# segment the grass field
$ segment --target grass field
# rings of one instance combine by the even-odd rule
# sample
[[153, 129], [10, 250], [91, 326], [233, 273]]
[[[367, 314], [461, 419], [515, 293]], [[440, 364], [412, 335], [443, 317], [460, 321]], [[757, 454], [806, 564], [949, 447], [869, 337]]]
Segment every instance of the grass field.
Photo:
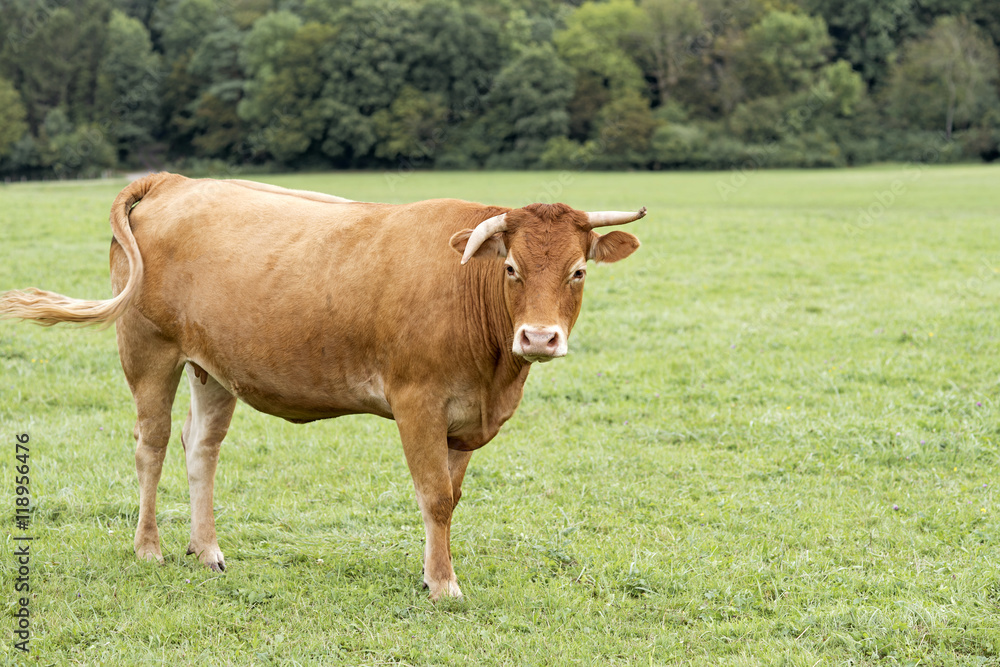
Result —
[[[165, 566], [135, 562], [131, 547], [139, 500], [133, 458], [134, 407], [119, 366], [113, 333], [0, 322], [0, 502], [14, 513], [14, 433], [31, 434], [32, 652], [25, 661], [13, 647], [15, 529], [4, 530], [0, 560], [6, 617], [0, 636], [0, 661], [37, 664], [138, 665], [399, 664], [1000, 665], [1000, 496], [998, 488], [1000, 354], [1000, 167], [935, 167], [734, 174], [326, 174], [260, 179], [365, 200], [401, 202], [446, 195], [517, 207], [553, 195], [581, 210], [649, 208], [649, 217], [628, 227], [645, 245], [626, 262], [593, 268], [568, 358], [533, 369], [520, 409], [495, 440], [473, 457], [453, 531], [454, 562], [466, 599], [431, 604], [419, 584], [422, 528], [394, 423], [373, 417], [349, 417], [297, 427], [240, 405], [223, 449], [216, 489], [218, 528], [229, 569], [220, 577], [184, 555], [188, 534], [187, 484], [178, 433], [188, 402], [183, 384], [174, 408], [174, 432], [158, 497]], [[0, 186], [0, 290], [35, 285], [79, 297], [106, 298], [109, 205], [124, 181]]]

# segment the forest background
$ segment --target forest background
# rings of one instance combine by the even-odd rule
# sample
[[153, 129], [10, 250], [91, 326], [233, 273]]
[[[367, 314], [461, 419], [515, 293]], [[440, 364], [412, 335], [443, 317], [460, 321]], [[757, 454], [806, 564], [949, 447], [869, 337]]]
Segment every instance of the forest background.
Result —
[[8, 179], [89, 177], [116, 170], [168, 168], [205, 173], [342, 169], [723, 169], [747, 167], [830, 167], [886, 161], [991, 161], [1000, 156], [1000, 0], [616, 0], [589, 2], [506, 0], [0, 0], [0, 175]]

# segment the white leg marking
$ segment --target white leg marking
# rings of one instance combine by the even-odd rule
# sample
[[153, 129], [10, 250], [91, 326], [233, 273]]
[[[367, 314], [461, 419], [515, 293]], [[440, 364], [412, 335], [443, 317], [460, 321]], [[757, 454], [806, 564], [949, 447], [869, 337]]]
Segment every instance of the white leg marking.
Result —
[[236, 398], [209, 375], [203, 383], [189, 363], [186, 370], [191, 388], [191, 407], [182, 435], [184, 444], [191, 505], [191, 540], [187, 552], [196, 554], [201, 562], [211, 569], [221, 571], [225, 569], [224, 557], [218, 545], [214, 517], [214, 480], [220, 450], [235, 408]]

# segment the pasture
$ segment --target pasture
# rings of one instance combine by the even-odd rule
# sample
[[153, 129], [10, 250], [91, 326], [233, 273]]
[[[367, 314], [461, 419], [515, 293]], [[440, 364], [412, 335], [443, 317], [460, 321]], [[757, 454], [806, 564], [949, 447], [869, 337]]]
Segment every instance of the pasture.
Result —
[[[741, 179], [730, 173], [452, 173], [295, 175], [259, 179], [364, 200], [403, 202], [445, 195], [517, 207], [549, 196], [583, 210], [650, 208], [648, 217], [627, 227], [644, 242], [637, 254], [617, 264], [592, 268], [568, 358], [533, 367], [521, 407], [495, 440], [473, 456], [452, 533], [455, 567], [466, 598], [433, 605], [419, 585], [423, 531], [395, 425], [375, 417], [351, 417], [296, 426], [239, 406], [221, 455], [215, 491], [219, 537], [229, 569], [219, 576], [184, 554], [188, 536], [188, 492], [178, 431], [189, 406], [184, 382], [174, 406], [174, 430], [159, 489], [158, 514], [166, 565], [137, 563], [131, 550], [139, 502], [133, 455], [134, 406], [120, 369], [113, 332], [0, 322], [0, 498], [6, 518], [14, 514], [14, 434], [31, 435], [31, 653], [24, 659], [13, 645], [15, 530], [7, 519], [0, 552], [5, 620], [0, 635], [2, 662], [38, 664], [745, 665], [788, 664], [1000, 665], [1000, 496], [998, 492], [1000, 284], [1000, 168], [978, 166], [758, 172]], [[0, 186], [0, 291], [32, 285], [78, 297], [108, 297], [108, 208], [124, 181]]]

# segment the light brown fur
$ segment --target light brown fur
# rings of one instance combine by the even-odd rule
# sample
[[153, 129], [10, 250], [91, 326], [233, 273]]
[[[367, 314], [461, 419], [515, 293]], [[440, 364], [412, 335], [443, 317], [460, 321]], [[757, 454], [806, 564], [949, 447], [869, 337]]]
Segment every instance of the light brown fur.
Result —
[[[450, 522], [471, 452], [490, 441], [519, 404], [530, 364], [510, 349], [516, 325], [527, 321], [559, 324], [568, 335], [581, 310], [583, 282], [567, 276], [584, 258], [617, 261], [639, 247], [635, 237], [620, 231], [601, 236], [590, 230], [585, 214], [560, 204], [512, 210], [455, 200], [433, 200], [398, 206], [362, 203], [245, 182], [194, 180], [171, 174], [152, 174], [126, 187], [112, 208], [111, 276], [115, 297], [106, 301], [82, 301], [45, 291], [9, 292], [0, 296], [0, 317], [17, 317], [49, 325], [64, 321], [92, 324], [115, 322], [122, 365], [138, 409], [136, 463], [140, 486], [140, 513], [134, 545], [139, 558], [162, 560], [154, 502], [170, 431], [170, 408], [185, 365], [192, 391], [192, 407], [183, 429], [192, 507], [190, 552], [214, 570], [226, 567], [215, 533], [212, 498], [216, 462], [238, 398], [265, 413], [300, 422], [365, 412], [396, 420], [424, 519], [427, 541], [423, 575], [433, 598], [460, 594], [450, 559]], [[465, 267], [458, 261], [471, 229], [486, 219], [507, 211], [508, 229], [480, 249]], [[506, 274], [503, 254], [516, 261], [522, 273], [515, 279]]]

